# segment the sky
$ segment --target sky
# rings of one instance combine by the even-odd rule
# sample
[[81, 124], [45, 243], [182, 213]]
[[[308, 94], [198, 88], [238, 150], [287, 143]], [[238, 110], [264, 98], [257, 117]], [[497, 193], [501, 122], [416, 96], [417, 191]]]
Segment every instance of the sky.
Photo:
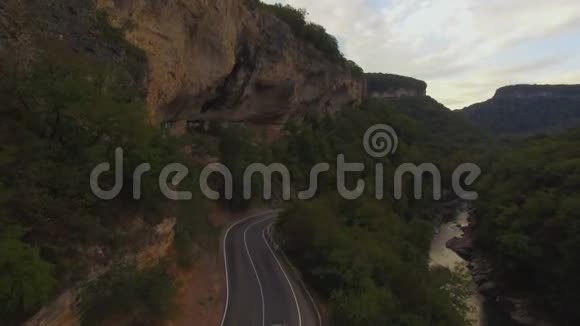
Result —
[[428, 94], [452, 109], [458, 109], [491, 98], [498, 87], [514, 84], [580, 84], [580, 0], [264, 0], [269, 3], [286, 3], [309, 11], [308, 20], [324, 26], [329, 33], [337, 37], [342, 51], [346, 57], [357, 62], [365, 71], [393, 73], [409, 76], [424, 80], [428, 83]]

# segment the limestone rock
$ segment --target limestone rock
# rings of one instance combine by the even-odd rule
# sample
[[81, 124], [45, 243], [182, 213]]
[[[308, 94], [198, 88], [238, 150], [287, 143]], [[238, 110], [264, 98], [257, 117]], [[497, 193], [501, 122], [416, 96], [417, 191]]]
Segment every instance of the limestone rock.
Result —
[[131, 26], [125, 33], [129, 41], [146, 52], [149, 61], [150, 79], [147, 102], [150, 115], [155, 122], [183, 129], [183, 121], [224, 121], [250, 123], [256, 125], [281, 125], [290, 118], [299, 118], [308, 112], [335, 111], [359, 102], [364, 94], [365, 82], [352, 77], [349, 68], [343, 63], [329, 60], [312, 46], [296, 38], [287, 25], [266, 11], [240, 0], [172, 0], [156, 1], [134, 0], [97, 0], [97, 7], [108, 12], [113, 24], [119, 26]]

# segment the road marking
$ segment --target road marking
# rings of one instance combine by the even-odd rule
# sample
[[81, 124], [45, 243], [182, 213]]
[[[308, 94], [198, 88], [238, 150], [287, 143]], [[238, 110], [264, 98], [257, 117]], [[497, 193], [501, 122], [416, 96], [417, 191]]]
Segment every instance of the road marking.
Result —
[[[272, 249], [265, 236], [265, 227], [262, 231], [262, 237], [270, 252], [276, 261], [283, 274], [287, 281], [293, 295], [295, 301], [298, 314], [299, 322], [299, 326], [302, 326], [302, 319], [299, 305], [297, 297], [293, 286], [283, 267]], [[265, 219], [262, 221], [264, 221], [269, 219]]]
[[262, 303], [262, 325], [265, 326], [265, 299], [262, 285], [261, 280], [258, 273], [251, 255], [249, 249], [247, 242], [247, 234], [248, 230], [257, 224], [270, 219], [274, 217], [270, 217], [270, 218], [263, 219], [255, 222], [246, 227], [244, 231], [244, 242], [247, 254], [249, 258], [254, 271], [255, 275], [257, 279], [260, 291]]
[[227, 252], [226, 248], [227, 240], [229, 233], [234, 227], [250, 219], [258, 217], [269, 214], [275, 213], [277, 211], [267, 211], [269, 212], [264, 212], [253, 215], [242, 219], [236, 222], [229, 227], [226, 231], [224, 237], [222, 246], [223, 246], [224, 265], [226, 281], [226, 301], [221, 323], [220, 326], [224, 326], [228, 310], [229, 304], [229, 274], [228, 269]]
[[[297, 276], [298, 281], [301, 285], [303, 290], [307, 295], [308, 296], [313, 308], [315, 309], [317, 315], [318, 321], [319, 326], [322, 326], [322, 319], [321, 314], [315, 301], [313, 297], [307, 287], [299, 276]], [[291, 263], [284, 253], [281, 254], [285, 257], [286, 262], [296, 275], [298, 275], [298, 271], [296, 269]], [[273, 223], [272, 223], [268, 225], [268, 232], [271, 237], [272, 230], [273, 224]]]

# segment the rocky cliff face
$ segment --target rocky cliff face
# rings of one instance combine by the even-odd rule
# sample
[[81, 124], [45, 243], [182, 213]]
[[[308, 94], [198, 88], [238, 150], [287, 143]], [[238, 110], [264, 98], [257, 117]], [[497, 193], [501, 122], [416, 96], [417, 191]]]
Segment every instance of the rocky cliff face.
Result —
[[409, 77], [391, 74], [377, 73], [367, 73], [365, 75], [367, 86], [367, 92], [369, 97], [388, 98], [394, 98], [414, 96], [426, 96], [427, 84], [423, 81]]
[[106, 11], [114, 25], [126, 27], [126, 36], [129, 41], [146, 52], [149, 62], [150, 78], [147, 100], [148, 108], [153, 121], [178, 129], [183, 129], [189, 121], [195, 122], [212, 120], [251, 123], [257, 125], [279, 126], [291, 117], [298, 117], [308, 111], [332, 111], [355, 104], [363, 97], [365, 82], [353, 78], [345, 64], [330, 61], [310, 45], [297, 39], [286, 24], [254, 5], [242, 0], [153, 0], [97, 0], [98, 8]]
[[[48, 52], [55, 48], [63, 48], [90, 58], [100, 65], [126, 68], [146, 99], [149, 116], [153, 124], [171, 126], [181, 133], [188, 122], [205, 121], [241, 122], [260, 126], [265, 125], [269, 135], [275, 134], [283, 122], [312, 111], [333, 111], [356, 104], [362, 99], [365, 89], [364, 81], [352, 77], [350, 69], [345, 63], [330, 60], [312, 46], [296, 38], [286, 24], [249, 2], [242, 0], [6, 0], [0, 2], [0, 53], [3, 57], [15, 58], [24, 67], [42, 52]], [[144, 243], [133, 242], [121, 252], [107, 252], [101, 248], [81, 248], [90, 272], [86, 279], [92, 279], [106, 272], [117, 264], [144, 266], [160, 260], [167, 256], [173, 242], [173, 220], [159, 225], [154, 229], [149, 224], [128, 235], [140, 238]], [[66, 289], [59, 289], [59, 295], [28, 320], [24, 325], [79, 325], [78, 312], [79, 289], [76, 284]], [[123, 38], [128, 39], [136, 48], [126, 47]], [[109, 22], [122, 29], [123, 34], [109, 26]]]
[[580, 98], [580, 85], [516, 85], [514, 86], [509, 86], [503, 87], [497, 90], [494, 96], [495, 99], [534, 98]]
[[367, 95], [370, 97], [379, 98], [395, 98], [413, 96], [426, 96], [425, 92], [412, 89], [399, 88], [401, 89], [396, 89], [380, 91], [371, 92]]
[[[139, 239], [134, 242], [132, 250], [127, 250], [113, 259], [100, 248], [92, 248], [86, 252], [87, 257], [95, 261], [101, 260], [101, 264], [94, 264], [87, 280], [93, 280], [119, 266], [132, 265], [143, 268], [155, 265], [167, 257], [174, 242], [175, 233], [174, 229], [176, 218], [166, 218], [152, 230], [138, 218], [133, 224], [133, 232], [140, 235]], [[77, 326], [81, 324], [79, 305], [81, 293], [85, 283], [66, 289], [33, 316], [23, 323], [23, 326]]]

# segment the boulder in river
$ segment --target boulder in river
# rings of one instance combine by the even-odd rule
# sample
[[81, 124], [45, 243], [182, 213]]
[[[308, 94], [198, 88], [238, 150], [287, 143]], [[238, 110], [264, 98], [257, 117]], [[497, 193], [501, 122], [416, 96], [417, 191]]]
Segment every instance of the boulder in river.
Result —
[[446, 243], [447, 247], [455, 252], [461, 257], [466, 260], [470, 260], [473, 255], [473, 240], [469, 236], [465, 236], [460, 238], [457, 237], [450, 240]]
[[497, 284], [491, 280], [480, 285], [478, 289], [481, 294], [487, 297], [493, 297], [497, 289]]

